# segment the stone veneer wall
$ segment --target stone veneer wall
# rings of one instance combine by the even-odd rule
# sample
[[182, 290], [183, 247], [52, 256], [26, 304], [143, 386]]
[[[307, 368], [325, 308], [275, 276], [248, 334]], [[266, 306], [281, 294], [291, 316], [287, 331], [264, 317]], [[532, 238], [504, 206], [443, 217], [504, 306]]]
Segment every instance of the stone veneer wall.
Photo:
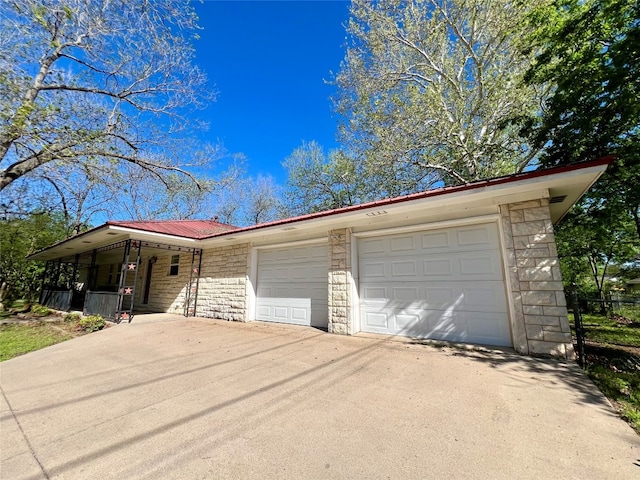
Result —
[[[118, 285], [115, 281], [116, 277], [116, 270], [113, 271], [112, 280], [111, 284], [108, 283], [109, 269], [113, 264], [98, 264], [97, 268], [96, 283], [96, 288], [98, 289], [106, 287], [111, 287], [116, 290]], [[116, 269], [119, 268], [120, 264], [119, 262], [113, 262], [117, 264], [112, 268]]]
[[250, 249], [248, 243], [211, 249], [203, 251], [201, 274], [199, 285], [196, 316], [238, 321], [247, 321], [248, 310], [247, 303], [248, 274], [250, 262]]
[[[157, 261], [153, 266], [149, 297], [147, 308], [152, 311], [179, 314], [183, 314], [185, 301], [186, 289], [189, 281], [192, 257], [192, 253], [184, 253], [180, 255], [178, 271], [178, 275], [169, 275], [171, 256], [178, 253], [170, 251], [168, 255], [159, 256]], [[140, 290], [144, 289], [143, 281], [138, 280], [141, 282], [137, 285]]]
[[328, 284], [328, 331], [337, 334], [354, 334], [354, 328], [351, 310], [351, 288], [350, 280], [352, 263], [351, 258], [351, 235], [349, 229], [337, 229], [329, 232], [329, 261]]
[[543, 199], [503, 205], [500, 206], [504, 235], [504, 242], [507, 252], [507, 264], [510, 276], [511, 298], [514, 310], [512, 323], [514, 343], [514, 347], [518, 352], [533, 355], [550, 355], [563, 358], [574, 358], [574, 353], [567, 313], [566, 304], [549, 207], [548, 199]]

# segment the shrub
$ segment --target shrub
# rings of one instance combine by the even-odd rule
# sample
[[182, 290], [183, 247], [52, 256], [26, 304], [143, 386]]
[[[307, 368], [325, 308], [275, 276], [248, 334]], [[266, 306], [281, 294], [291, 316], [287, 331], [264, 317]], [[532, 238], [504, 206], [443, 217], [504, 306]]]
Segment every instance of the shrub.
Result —
[[82, 316], [78, 313], [66, 313], [68, 314], [64, 314], [62, 318], [64, 322], [72, 323], [79, 322], [82, 318]]
[[32, 315], [42, 317], [51, 314], [51, 310], [47, 307], [42, 305], [36, 304], [31, 307], [31, 313]]
[[82, 318], [78, 322], [80, 329], [86, 331], [90, 332], [97, 331], [103, 329], [106, 325], [106, 323], [102, 316], [98, 315], [91, 315]]

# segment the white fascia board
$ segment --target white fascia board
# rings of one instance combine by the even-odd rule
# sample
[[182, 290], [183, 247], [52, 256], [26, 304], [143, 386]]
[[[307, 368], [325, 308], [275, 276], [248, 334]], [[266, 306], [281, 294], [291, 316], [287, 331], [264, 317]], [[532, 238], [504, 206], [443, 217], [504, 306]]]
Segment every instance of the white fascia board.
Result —
[[199, 248], [197, 244], [200, 240], [176, 236], [160, 233], [134, 229], [130, 228], [111, 225], [108, 225], [109, 229], [114, 231], [128, 234], [129, 238], [151, 242], [168, 243], [174, 245], [178, 245]]

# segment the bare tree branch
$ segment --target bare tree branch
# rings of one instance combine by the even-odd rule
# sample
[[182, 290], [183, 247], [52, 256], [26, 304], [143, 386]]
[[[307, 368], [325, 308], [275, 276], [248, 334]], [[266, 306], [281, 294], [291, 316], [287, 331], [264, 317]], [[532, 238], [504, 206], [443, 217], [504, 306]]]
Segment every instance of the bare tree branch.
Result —
[[83, 0], [68, 0], [61, 4], [42, 0], [16, 0], [0, 4], [0, 29], [16, 33], [0, 43], [0, 120], [0, 191], [23, 177], [29, 177], [48, 164], [84, 163], [90, 168], [102, 162], [111, 163], [115, 173], [119, 162], [132, 163], [150, 172], [160, 181], [166, 173], [178, 173], [201, 188], [194, 174], [186, 169], [196, 151], [188, 151], [191, 140], [179, 135], [193, 130], [198, 125], [188, 125], [185, 114], [191, 109], [212, 99], [205, 77], [192, 62], [194, 53], [190, 41], [198, 27], [193, 9], [180, 0], [87, 2]]

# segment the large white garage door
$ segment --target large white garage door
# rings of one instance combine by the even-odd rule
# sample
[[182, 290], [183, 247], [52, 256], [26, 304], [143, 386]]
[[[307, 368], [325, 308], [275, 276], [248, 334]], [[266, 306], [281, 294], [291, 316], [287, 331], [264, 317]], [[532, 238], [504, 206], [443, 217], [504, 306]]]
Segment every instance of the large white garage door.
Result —
[[368, 332], [402, 335], [451, 341], [506, 346], [512, 345], [508, 319], [497, 226], [492, 223], [359, 239], [358, 243], [359, 261], [359, 282], [362, 330]]
[[257, 293], [256, 319], [266, 321], [304, 325], [310, 325], [324, 328], [328, 327], [328, 247], [324, 245], [312, 245], [308, 246], [292, 247], [264, 250], [260, 250], [258, 256]]

